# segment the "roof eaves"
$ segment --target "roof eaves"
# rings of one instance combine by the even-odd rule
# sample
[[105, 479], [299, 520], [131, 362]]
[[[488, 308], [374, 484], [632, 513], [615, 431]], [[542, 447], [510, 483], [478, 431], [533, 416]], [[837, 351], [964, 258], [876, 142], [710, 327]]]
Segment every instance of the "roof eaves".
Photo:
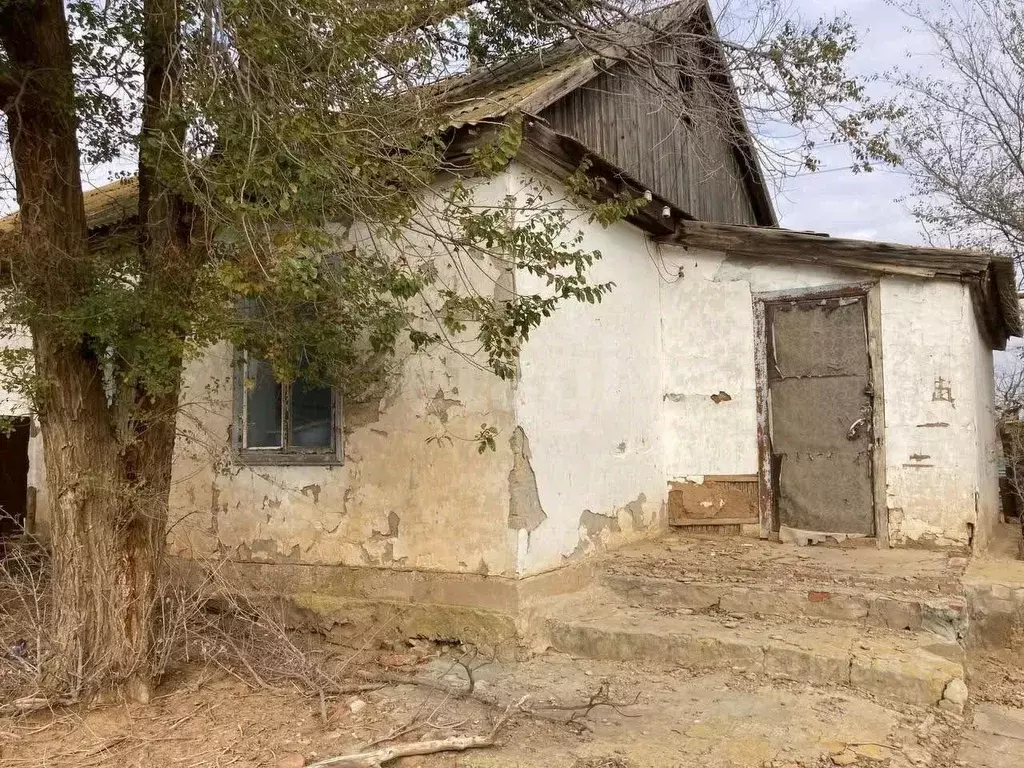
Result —
[[844, 268], [879, 274], [931, 279], [958, 279], [971, 285], [975, 300], [983, 304], [981, 314], [994, 349], [1003, 349], [1009, 336], [1021, 336], [1024, 331], [1017, 295], [1013, 261], [1007, 257], [980, 251], [916, 246], [843, 238], [771, 227], [682, 221], [672, 235], [660, 239], [684, 247], [723, 252], [747, 257]]
[[645, 197], [647, 201], [643, 207], [626, 220], [654, 237], [660, 238], [673, 234], [681, 221], [693, 219], [691, 215], [653, 192], [625, 171], [604, 158], [573, 137], [555, 131], [536, 115], [525, 115], [524, 119], [523, 138], [517, 159], [532, 167], [561, 179], [567, 174], [579, 170], [586, 160], [588, 167], [588, 176], [597, 183], [597, 193], [600, 200], [609, 199], [624, 194], [634, 197]]

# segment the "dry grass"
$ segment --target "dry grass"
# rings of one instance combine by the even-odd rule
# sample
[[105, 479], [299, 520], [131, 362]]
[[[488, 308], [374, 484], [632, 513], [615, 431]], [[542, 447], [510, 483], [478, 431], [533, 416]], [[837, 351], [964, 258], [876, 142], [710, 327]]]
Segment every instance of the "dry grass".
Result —
[[[359, 649], [332, 645], [316, 632], [294, 630], [295, 612], [286, 601], [241, 595], [215, 563], [187, 582], [178, 581], [164, 588], [156, 631], [157, 666], [163, 681], [148, 706], [119, 701], [100, 706], [54, 706], [40, 697], [40, 669], [46, 664], [47, 560], [44, 549], [29, 543], [9, 546], [0, 565], [0, 637], [5, 652], [0, 657], [0, 764], [13, 766], [172, 765], [272, 765], [288, 751], [307, 755], [414, 754], [432, 744], [492, 747], [499, 732], [516, 731], [526, 720], [538, 728], [582, 734], [585, 720], [596, 707], [620, 713], [637, 699], [616, 702], [605, 684], [573, 704], [542, 703], [476, 688], [478, 671], [491, 662], [469, 649], [418, 641], [380, 651], [378, 638], [390, 628], [384, 625], [366, 633]], [[359, 710], [378, 701], [371, 730], [340, 731], [349, 725], [370, 726]], [[438, 655], [445, 659], [442, 673], [424, 676], [418, 667]], [[360, 765], [358, 761], [329, 764]]]
[[31, 541], [7, 540], [0, 542], [0, 651], [0, 713], [8, 702], [22, 696], [35, 696], [40, 690], [40, 660], [45, 657], [45, 631], [48, 609], [46, 598], [49, 560], [45, 549]]
[[[317, 700], [321, 709], [339, 697], [381, 686], [377, 683], [347, 679], [362, 650], [350, 648], [341, 653], [311, 633], [293, 632], [289, 627], [288, 607], [283, 601], [255, 598], [240, 594], [222, 574], [217, 564], [206, 567], [192, 583], [171, 582], [164, 587], [155, 628], [156, 669], [158, 680], [179, 668], [201, 667], [229, 675], [253, 690], [289, 690]], [[0, 565], [0, 714], [19, 714], [43, 705], [41, 679], [48, 651], [46, 626], [48, 621], [47, 574], [49, 563], [45, 549], [31, 541], [8, 541]], [[369, 632], [364, 647], [369, 647], [377, 636]]]

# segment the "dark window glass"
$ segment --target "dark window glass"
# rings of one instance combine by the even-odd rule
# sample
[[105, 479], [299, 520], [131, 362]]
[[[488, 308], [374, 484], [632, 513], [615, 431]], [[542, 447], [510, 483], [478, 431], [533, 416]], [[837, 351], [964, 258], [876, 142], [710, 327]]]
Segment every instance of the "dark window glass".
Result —
[[300, 448], [329, 448], [331, 444], [333, 398], [331, 389], [311, 385], [299, 378], [291, 386], [291, 401], [290, 422], [291, 426], [290, 445]]
[[282, 411], [282, 385], [275, 380], [271, 367], [266, 361], [249, 359], [246, 364], [246, 433], [245, 448], [283, 448]]

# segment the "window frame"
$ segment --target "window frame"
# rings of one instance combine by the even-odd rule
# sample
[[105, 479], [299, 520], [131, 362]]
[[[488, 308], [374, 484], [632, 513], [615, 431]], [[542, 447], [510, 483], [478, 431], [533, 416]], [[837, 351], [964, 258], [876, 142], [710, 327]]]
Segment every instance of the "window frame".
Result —
[[281, 383], [282, 391], [281, 424], [283, 445], [279, 447], [250, 447], [246, 445], [248, 399], [245, 384], [248, 352], [236, 352], [233, 367], [233, 418], [231, 439], [233, 459], [240, 464], [263, 466], [341, 466], [344, 462], [343, 446], [344, 441], [342, 411], [342, 399], [337, 388], [331, 388], [330, 446], [322, 448], [299, 447], [287, 444], [291, 434], [291, 402], [292, 382]]

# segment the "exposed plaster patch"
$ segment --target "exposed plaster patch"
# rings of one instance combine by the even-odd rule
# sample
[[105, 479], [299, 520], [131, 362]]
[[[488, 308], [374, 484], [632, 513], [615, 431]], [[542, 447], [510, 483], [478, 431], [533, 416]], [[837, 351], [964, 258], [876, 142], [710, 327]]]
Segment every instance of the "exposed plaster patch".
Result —
[[510, 494], [508, 524], [509, 529], [535, 531], [547, 518], [540, 501], [535, 473], [530, 463], [530, 453], [528, 439], [522, 428], [517, 426], [510, 437], [510, 445], [513, 456], [513, 465], [509, 475], [509, 484]]
[[495, 260], [494, 264], [500, 271], [498, 277], [494, 283], [493, 300], [498, 304], [510, 301], [515, 297], [514, 274], [513, 270], [506, 268], [504, 264], [500, 263]]
[[318, 504], [321, 491], [321, 486], [317, 484], [311, 484], [301, 488], [300, 493], [305, 496], [312, 496], [314, 504]]
[[730, 256], [726, 256], [719, 265], [712, 278], [712, 282], [725, 282], [746, 281], [750, 281], [750, 272], [757, 264], [756, 260], [746, 257]]
[[388, 515], [388, 528], [387, 532], [372, 530], [370, 541], [376, 541], [391, 538], [397, 538], [399, 534], [400, 518], [396, 512], [392, 511]]
[[446, 398], [442, 389], [438, 388], [437, 392], [427, 405], [426, 414], [435, 416], [443, 424], [447, 423], [449, 416], [449, 409], [455, 407], [463, 405], [462, 401], [455, 399], [450, 399]]
[[383, 402], [379, 397], [372, 400], [344, 402], [344, 428], [347, 433], [370, 425], [380, 421], [383, 410]]
[[408, 557], [394, 558], [394, 542], [390, 541], [385, 544], [381, 560], [382, 565], [403, 565], [408, 561]]
[[680, 393], [666, 393], [664, 396], [664, 400], [675, 402], [681, 402], [685, 400], [685, 395]]
[[613, 533], [617, 533], [621, 531], [617, 516], [596, 514], [589, 510], [584, 510], [580, 518], [580, 526], [586, 530], [588, 538], [592, 538], [599, 537], [602, 532], [607, 530]]
[[731, 401], [732, 397], [728, 393], [720, 390], [717, 394], [713, 394], [709, 397], [716, 405], [725, 402]]
[[625, 510], [631, 517], [634, 530], [641, 530], [644, 526], [644, 506], [647, 500], [645, 494], [641, 493], [636, 499], [630, 502], [625, 506]]
[[238, 545], [238, 554], [240, 559], [256, 561], [282, 563], [301, 563], [301, 548], [297, 543], [287, 552], [281, 551], [279, 542], [273, 539], [258, 539], [247, 544]]

